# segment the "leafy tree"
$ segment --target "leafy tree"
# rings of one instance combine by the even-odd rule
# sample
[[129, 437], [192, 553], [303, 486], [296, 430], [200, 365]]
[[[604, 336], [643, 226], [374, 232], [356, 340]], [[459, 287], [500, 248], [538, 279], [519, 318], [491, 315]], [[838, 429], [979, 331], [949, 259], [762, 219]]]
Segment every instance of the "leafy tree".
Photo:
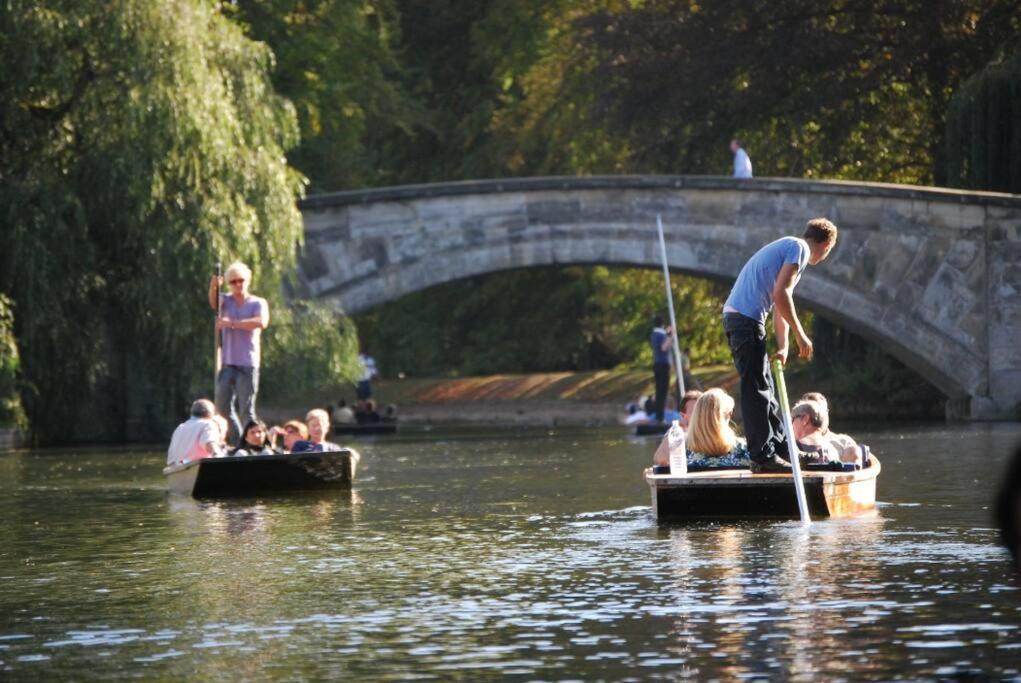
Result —
[[[662, 274], [654, 270], [571, 267], [521, 270], [469, 278], [410, 295], [357, 318], [357, 323], [365, 346], [372, 350], [385, 374], [403, 372], [416, 376], [601, 369], [611, 367], [645, 367], [652, 363], [648, 343], [651, 316], [657, 312], [667, 317]], [[681, 340], [700, 364], [729, 359], [718, 320], [724, 292], [715, 282], [675, 275], [671, 278]]]
[[[1015, 40], [1021, 26], [1021, 4], [1016, 0], [886, 0], [879, 2], [849, 2], [845, 0], [722, 0], [711, 3], [677, 0], [595, 3], [578, 0], [565, 12], [558, 39], [527, 79], [535, 84], [518, 110], [506, 114], [507, 129], [539, 154], [523, 160], [519, 170], [570, 167], [579, 156], [569, 142], [581, 142], [595, 169], [631, 172], [725, 173], [729, 167], [728, 138], [743, 136], [752, 152], [758, 174], [918, 182], [940, 181], [943, 117], [951, 88]], [[566, 136], [547, 152], [542, 139], [566, 127]], [[598, 155], [607, 144], [624, 155]], [[558, 120], [597, 124], [558, 126]], [[591, 131], [604, 131], [601, 139], [591, 139]], [[551, 164], [553, 153], [563, 158]]]
[[947, 120], [947, 177], [950, 185], [965, 188], [1017, 193], [1021, 193], [1021, 52], [1007, 61], [992, 63], [961, 86], [951, 100]]
[[18, 305], [14, 331], [20, 350], [26, 408], [36, 434], [48, 439], [164, 437], [166, 425], [211, 378], [211, 316], [203, 301], [215, 257], [246, 260], [254, 269], [254, 289], [279, 303], [280, 273], [290, 270], [301, 225], [296, 203], [304, 179], [287, 165], [283, 154], [299, 140], [294, 108], [274, 92], [268, 77], [272, 56], [267, 47], [244, 37], [240, 29], [221, 14], [219, 5], [205, 0], [115, 0], [101, 4], [64, 0], [11, 0], [0, 6], [0, 153], [0, 203], [5, 219], [0, 225], [0, 290]]
[[25, 427], [25, 418], [20, 398], [18, 386], [20, 359], [13, 328], [13, 312], [10, 300], [0, 293], [0, 427], [12, 426], [19, 427]]
[[399, 183], [405, 178], [401, 164], [387, 163], [387, 159], [407, 148], [410, 139], [428, 124], [426, 114], [403, 82], [403, 70], [395, 51], [401, 37], [397, 13], [391, 0], [240, 0], [224, 4], [230, 16], [243, 26], [248, 35], [269, 45], [275, 57], [272, 79], [276, 90], [295, 104], [302, 141], [288, 153], [289, 162], [308, 176], [312, 191], [320, 192]]

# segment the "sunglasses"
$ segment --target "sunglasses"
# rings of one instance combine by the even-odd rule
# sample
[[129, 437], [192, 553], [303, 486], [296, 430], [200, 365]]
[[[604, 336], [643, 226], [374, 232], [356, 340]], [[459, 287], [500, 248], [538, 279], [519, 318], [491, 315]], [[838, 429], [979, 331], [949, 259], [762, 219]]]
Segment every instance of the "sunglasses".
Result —
[[242, 284], [246, 281], [245, 280], [240, 278], [238, 279], [233, 279], [228, 282], [233, 285]]
[[286, 427], [284, 431], [287, 433], [298, 433], [298, 429], [292, 426], [293, 427]]

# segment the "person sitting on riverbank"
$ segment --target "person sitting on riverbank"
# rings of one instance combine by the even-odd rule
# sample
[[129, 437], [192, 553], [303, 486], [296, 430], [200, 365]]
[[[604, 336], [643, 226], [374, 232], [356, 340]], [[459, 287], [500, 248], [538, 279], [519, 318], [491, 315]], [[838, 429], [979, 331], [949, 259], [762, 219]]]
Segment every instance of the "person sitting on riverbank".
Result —
[[[737, 437], [730, 425], [735, 403], [733, 398], [723, 390], [718, 388], [712, 388], [700, 395], [695, 402], [690, 421], [691, 425], [686, 440], [688, 467], [716, 467], [737, 468], [750, 466], [749, 454], [745, 441]], [[654, 465], [669, 465], [669, 449], [668, 438], [664, 437], [654, 456]]]
[[250, 421], [244, 426], [242, 439], [238, 446], [229, 454], [233, 456], [262, 455], [276, 454], [276, 452], [271, 443], [266, 425], [260, 420]]
[[294, 442], [289, 450], [294, 453], [307, 452], [334, 452], [343, 450], [340, 446], [327, 440], [330, 428], [329, 417], [325, 411], [320, 409], [313, 409], [306, 415], [306, 422], [308, 429], [308, 438]]
[[222, 439], [220, 428], [213, 419], [216, 410], [211, 400], [199, 399], [192, 404], [189, 419], [178, 426], [173, 433], [168, 450], [167, 464], [171, 465], [216, 456], [222, 453], [219, 445]]

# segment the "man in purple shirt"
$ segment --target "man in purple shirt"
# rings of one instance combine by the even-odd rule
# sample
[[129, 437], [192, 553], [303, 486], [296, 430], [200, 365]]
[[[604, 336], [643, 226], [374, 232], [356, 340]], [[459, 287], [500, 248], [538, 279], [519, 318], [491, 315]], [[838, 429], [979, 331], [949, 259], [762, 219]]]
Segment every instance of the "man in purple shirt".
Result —
[[[230, 420], [232, 441], [240, 436], [243, 424], [257, 420], [255, 407], [259, 376], [261, 331], [269, 325], [269, 308], [265, 299], [250, 294], [248, 288], [251, 281], [251, 270], [244, 264], [236, 261], [227, 268], [226, 277], [212, 276], [209, 289], [209, 304], [218, 314], [216, 328], [222, 333], [222, 364], [215, 387], [215, 401], [218, 412]], [[224, 280], [229, 284], [230, 294], [219, 294]]]

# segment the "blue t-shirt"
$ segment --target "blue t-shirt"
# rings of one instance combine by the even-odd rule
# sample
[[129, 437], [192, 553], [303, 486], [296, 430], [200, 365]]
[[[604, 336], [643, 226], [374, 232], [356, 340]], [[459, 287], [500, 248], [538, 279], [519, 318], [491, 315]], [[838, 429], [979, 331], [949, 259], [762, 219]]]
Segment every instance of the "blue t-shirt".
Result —
[[654, 364], [671, 364], [670, 355], [669, 351], [663, 351], [662, 347], [667, 338], [666, 330], [656, 327], [652, 332], [650, 340], [653, 356], [653, 360]]
[[804, 240], [794, 237], [783, 237], [764, 246], [750, 258], [742, 269], [726, 302], [725, 309], [732, 308], [741, 314], [764, 324], [773, 306], [772, 295], [776, 280], [783, 266], [787, 264], [798, 264], [798, 278], [808, 263], [810, 252], [808, 245]]

